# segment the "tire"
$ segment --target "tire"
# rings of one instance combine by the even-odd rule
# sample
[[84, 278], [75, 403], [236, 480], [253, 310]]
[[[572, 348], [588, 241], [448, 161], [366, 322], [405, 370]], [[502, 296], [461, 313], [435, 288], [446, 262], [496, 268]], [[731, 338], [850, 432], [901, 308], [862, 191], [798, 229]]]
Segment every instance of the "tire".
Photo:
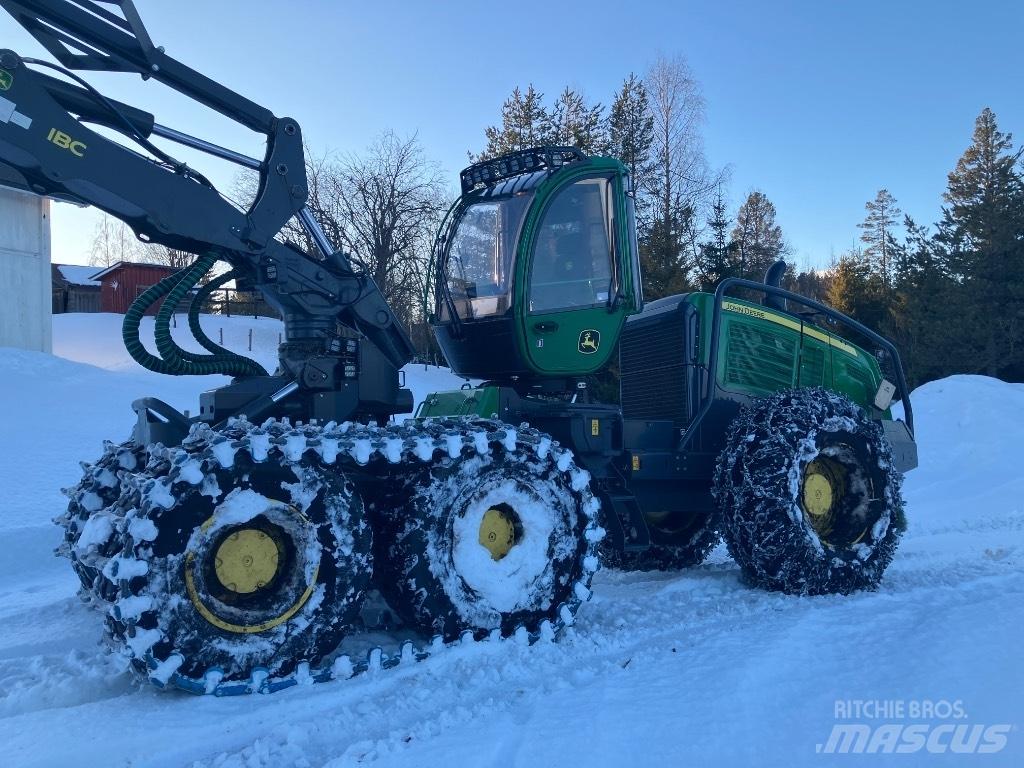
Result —
[[702, 515], [680, 512], [669, 512], [662, 515], [651, 516], [648, 520], [648, 528], [651, 538], [651, 545], [648, 549], [637, 552], [623, 552], [611, 548], [607, 541], [602, 545], [603, 562], [606, 566], [628, 571], [669, 571], [680, 570], [701, 564], [721, 539], [718, 528], [717, 514]]
[[83, 600], [96, 596], [105, 602], [113, 598], [109, 590], [104, 591], [104, 581], [97, 578], [110, 557], [116, 554], [119, 548], [116, 532], [124, 515], [116, 505], [121, 492], [124, 475], [143, 470], [148, 456], [146, 449], [135, 447], [130, 441], [120, 445], [109, 442], [104, 443], [104, 454], [93, 464], [83, 464], [83, 477], [76, 485], [64, 491], [70, 500], [66, 512], [53, 520], [63, 529], [63, 542], [56, 552], [71, 559], [72, 566], [81, 583]]
[[114, 643], [127, 651], [137, 672], [162, 685], [169, 681], [187, 690], [201, 689], [204, 680], [249, 680], [258, 675], [285, 676], [302, 661], [314, 666], [333, 650], [355, 622], [372, 573], [372, 537], [359, 496], [340, 470], [324, 466], [313, 451], [286, 458], [287, 446], [272, 445], [267, 436], [252, 432], [226, 436], [233, 449], [192, 454], [187, 447], [167, 451], [166, 460], [149, 462], [150, 474], [133, 476], [118, 504], [139, 510], [127, 515], [122, 555], [111, 559], [103, 573], [118, 588], [119, 598], [111, 610], [110, 635]]
[[876, 587], [893, 556], [905, 523], [900, 487], [903, 479], [893, 466], [890, 448], [879, 425], [846, 397], [820, 387], [782, 391], [743, 410], [733, 422], [716, 469], [714, 493], [720, 508], [723, 536], [731, 554], [749, 582], [762, 588], [796, 594], [843, 594]]
[[571, 622], [578, 604], [589, 596], [590, 575], [598, 567], [594, 549], [603, 532], [593, 522], [600, 506], [589, 490], [589, 474], [576, 468], [569, 453], [552, 445], [550, 439], [524, 427], [517, 430], [498, 425], [499, 430], [453, 457], [437, 459], [395, 499], [377, 537], [376, 585], [401, 619], [421, 633], [453, 641], [468, 631], [478, 638], [498, 629], [505, 637], [521, 627], [536, 633], [547, 620], [555, 627]]

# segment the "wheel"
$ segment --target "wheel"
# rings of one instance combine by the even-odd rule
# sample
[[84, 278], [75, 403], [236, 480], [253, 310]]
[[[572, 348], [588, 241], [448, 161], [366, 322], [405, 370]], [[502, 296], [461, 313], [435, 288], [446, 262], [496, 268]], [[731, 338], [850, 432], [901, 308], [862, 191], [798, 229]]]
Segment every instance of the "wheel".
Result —
[[250, 680], [254, 674], [287, 675], [302, 661], [314, 666], [333, 650], [355, 621], [372, 573], [372, 538], [358, 494], [339, 470], [324, 466], [313, 451], [289, 458], [265, 436], [246, 432], [223, 444], [237, 446], [236, 453], [215, 450], [193, 455], [187, 448], [168, 451], [167, 461], [150, 463], [157, 473], [134, 477], [118, 503], [140, 509], [127, 517], [123, 555], [111, 559], [103, 573], [121, 593], [112, 611], [111, 636], [131, 654], [136, 670], [163, 684], [174, 674], [176, 684], [187, 689], [214, 674], [217, 681]]
[[724, 538], [731, 554], [749, 581], [764, 588], [799, 594], [847, 593], [877, 586], [893, 555], [905, 525], [900, 489], [902, 476], [893, 468], [891, 452], [880, 426], [846, 397], [819, 387], [782, 391], [743, 410], [729, 429], [726, 446], [717, 463], [714, 493], [719, 504]]
[[116, 553], [119, 546], [115, 533], [123, 514], [115, 504], [121, 493], [122, 480], [125, 474], [141, 470], [145, 465], [148, 453], [145, 449], [136, 447], [130, 442], [118, 445], [108, 441], [104, 443], [104, 454], [93, 464], [83, 464], [83, 477], [76, 485], [65, 491], [69, 499], [67, 511], [53, 520], [63, 528], [63, 541], [57, 553], [69, 558], [83, 588], [83, 597], [92, 596], [107, 601], [111, 599], [110, 591], [103, 592], [104, 582], [96, 579], [108, 559]]
[[569, 453], [551, 445], [550, 439], [525, 428], [502, 430], [473, 441], [458, 454], [435, 460], [405, 488], [381, 526], [376, 549], [376, 582], [384, 597], [405, 623], [428, 635], [439, 635], [449, 642], [468, 630], [478, 638], [496, 629], [506, 636], [521, 626], [534, 633], [546, 619], [554, 625], [570, 622], [579, 602], [589, 596], [589, 578], [598, 565], [593, 549], [603, 533], [592, 521], [600, 507], [589, 491], [589, 474], [576, 468]]
[[606, 541], [602, 546], [603, 561], [608, 567], [636, 571], [666, 571], [679, 570], [700, 565], [720, 540], [716, 515], [673, 511], [667, 512], [647, 513], [646, 518], [652, 544], [648, 549], [637, 552], [624, 552], [612, 549]]

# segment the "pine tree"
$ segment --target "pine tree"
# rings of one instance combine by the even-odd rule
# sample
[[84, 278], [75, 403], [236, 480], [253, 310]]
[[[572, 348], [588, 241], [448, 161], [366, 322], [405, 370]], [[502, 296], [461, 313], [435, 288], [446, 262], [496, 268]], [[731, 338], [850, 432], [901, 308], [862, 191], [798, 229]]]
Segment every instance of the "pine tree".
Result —
[[735, 226], [732, 233], [732, 239], [735, 244], [733, 260], [733, 269], [735, 274], [746, 279], [760, 280], [771, 265], [788, 252], [781, 228], [776, 222], [776, 208], [762, 191], [754, 190], [748, 196], [737, 213]]
[[1024, 377], [1024, 209], [1024, 182], [1016, 164], [1022, 153], [1013, 151], [1012, 136], [999, 131], [994, 113], [986, 107], [976, 120], [972, 143], [949, 175], [944, 199], [946, 203], [935, 240], [950, 275], [961, 286], [954, 294], [961, 321], [955, 331], [967, 331], [970, 337], [957, 340], [959, 351], [964, 355], [963, 368], [993, 376]]
[[604, 107], [600, 104], [588, 105], [583, 95], [570, 88], [566, 87], [556, 100], [552, 108], [547, 114], [544, 131], [546, 143], [557, 145], [576, 146], [587, 154], [595, 155], [607, 153], [609, 141], [604, 116]]
[[530, 84], [524, 94], [517, 86], [503, 105], [501, 115], [501, 126], [491, 126], [485, 129], [487, 144], [485, 149], [479, 154], [468, 153], [471, 162], [477, 162], [520, 150], [543, 144], [546, 138], [546, 132], [550, 130], [550, 118], [543, 104], [543, 95]]
[[863, 222], [857, 225], [863, 231], [860, 238], [865, 245], [864, 255], [868, 259], [873, 271], [881, 277], [884, 286], [888, 289], [891, 284], [894, 267], [899, 247], [894, 234], [902, 213], [896, 204], [896, 199], [884, 188], [877, 192], [875, 199], [865, 204], [867, 214]]
[[642, 80], [631, 73], [615, 96], [612, 104], [608, 123], [610, 144], [609, 151], [627, 167], [633, 180], [635, 190], [646, 187], [651, 170], [651, 156], [654, 139], [654, 118], [651, 112], [646, 88]]

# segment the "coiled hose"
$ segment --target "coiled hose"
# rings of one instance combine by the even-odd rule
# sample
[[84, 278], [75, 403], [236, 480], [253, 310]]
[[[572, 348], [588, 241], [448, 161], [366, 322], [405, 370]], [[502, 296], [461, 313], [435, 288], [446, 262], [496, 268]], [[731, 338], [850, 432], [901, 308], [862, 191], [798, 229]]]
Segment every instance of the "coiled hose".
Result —
[[[147, 369], [159, 373], [173, 375], [200, 375], [219, 374], [231, 376], [265, 376], [268, 372], [255, 361], [232, 352], [215, 344], [200, 329], [198, 316], [203, 302], [212, 291], [237, 275], [233, 271], [213, 281], [214, 288], [206, 286], [193, 297], [189, 310], [189, 326], [201, 345], [213, 354], [207, 355], [195, 354], [181, 348], [172, 340], [169, 324], [171, 316], [181, 300], [209, 271], [219, 258], [214, 254], [208, 254], [199, 258], [191, 265], [182, 269], [148, 289], [133, 302], [125, 316], [122, 327], [122, 335], [126, 349], [134, 360]], [[141, 341], [139, 334], [141, 319], [152, 305], [166, 296], [156, 319], [154, 336], [159, 358], [147, 351]]]

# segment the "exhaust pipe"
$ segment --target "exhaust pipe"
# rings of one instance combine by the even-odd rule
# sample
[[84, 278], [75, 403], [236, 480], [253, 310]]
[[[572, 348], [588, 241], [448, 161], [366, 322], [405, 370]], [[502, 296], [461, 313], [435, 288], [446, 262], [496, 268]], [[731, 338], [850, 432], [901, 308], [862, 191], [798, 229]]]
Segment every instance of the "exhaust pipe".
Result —
[[[784, 260], [778, 260], [770, 266], [766, 272], [764, 279], [764, 285], [772, 287], [780, 287], [782, 279], [788, 267]], [[787, 311], [786, 303], [783, 298], [770, 294], [766, 294], [762, 300], [763, 306], [784, 312]]]

